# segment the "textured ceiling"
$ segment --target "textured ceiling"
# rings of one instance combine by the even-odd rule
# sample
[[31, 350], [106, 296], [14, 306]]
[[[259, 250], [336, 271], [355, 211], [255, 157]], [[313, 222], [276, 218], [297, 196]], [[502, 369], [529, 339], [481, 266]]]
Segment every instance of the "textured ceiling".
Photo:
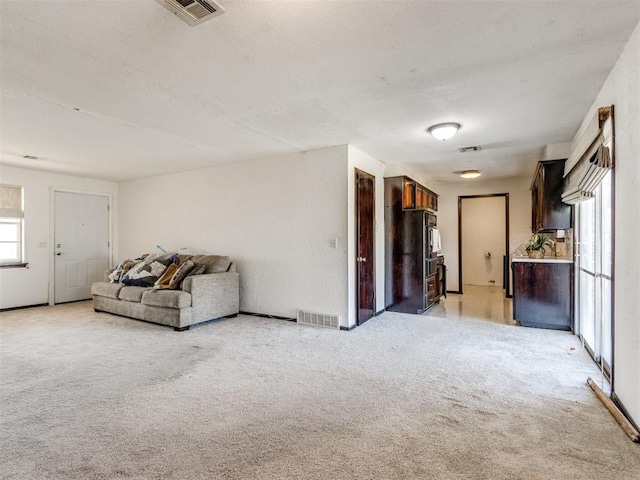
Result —
[[[477, 167], [487, 181], [531, 174], [545, 144], [570, 141], [639, 20], [640, 0], [630, 1], [314, 1], [219, 1], [227, 13], [192, 28], [153, 0], [93, 1], [1, 1], [0, 6], [0, 128], [1, 163], [114, 180], [123, 180], [348, 143], [388, 164], [403, 163], [433, 182], [458, 181], [453, 171]], [[428, 126], [445, 121], [460, 122], [463, 127], [455, 138], [441, 143], [424, 132]], [[482, 144], [482, 151], [460, 154], [457, 147]], [[45, 160], [26, 160], [22, 155], [35, 155]]]

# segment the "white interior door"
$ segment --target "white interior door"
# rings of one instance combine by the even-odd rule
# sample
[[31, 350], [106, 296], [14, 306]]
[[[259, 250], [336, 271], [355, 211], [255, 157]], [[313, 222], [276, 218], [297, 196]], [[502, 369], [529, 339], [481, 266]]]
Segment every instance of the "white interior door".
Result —
[[109, 240], [108, 231], [109, 223], [109, 198], [103, 196], [61, 192], [54, 192], [54, 272], [54, 304], [82, 300], [91, 298], [90, 287], [93, 282], [100, 281], [108, 267], [109, 251]]
[[503, 287], [503, 258], [505, 254], [506, 222], [506, 198], [502, 196], [477, 197], [462, 198], [461, 203], [462, 280], [464, 284], [494, 286]]

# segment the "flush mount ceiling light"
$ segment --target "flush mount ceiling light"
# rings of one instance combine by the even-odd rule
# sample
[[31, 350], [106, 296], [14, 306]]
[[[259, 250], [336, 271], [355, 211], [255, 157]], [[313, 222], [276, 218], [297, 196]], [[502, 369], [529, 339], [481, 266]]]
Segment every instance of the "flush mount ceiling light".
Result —
[[480, 176], [481, 176], [481, 172], [477, 170], [467, 170], [460, 172], [460, 176], [463, 178], [467, 179], [476, 178]]
[[457, 123], [443, 123], [441, 124], [433, 125], [426, 130], [437, 139], [440, 140], [445, 140], [449, 139], [454, 136], [459, 129], [460, 129], [461, 125]]

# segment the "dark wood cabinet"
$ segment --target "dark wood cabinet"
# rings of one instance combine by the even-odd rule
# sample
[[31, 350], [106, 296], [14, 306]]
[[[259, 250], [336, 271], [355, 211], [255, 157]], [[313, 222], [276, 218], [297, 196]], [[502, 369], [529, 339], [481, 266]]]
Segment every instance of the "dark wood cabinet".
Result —
[[573, 330], [573, 263], [529, 262], [512, 262], [513, 278], [513, 313], [514, 319], [520, 322], [522, 326], [562, 330]]
[[561, 197], [566, 183], [563, 177], [565, 160], [539, 161], [531, 188], [532, 194], [532, 232], [564, 229], [572, 228], [572, 206], [562, 202]]
[[403, 178], [402, 182], [402, 186], [403, 192], [402, 209], [415, 209], [416, 205], [416, 182], [406, 178]]
[[407, 177], [393, 177], [394, 178], [402, 178], [403, 187], [402, 208], [406, 210], [427, 210], [435, 212], [437, 211], [438, 200], [438, 195], [415, 181]]
[[442, 294], [442, 269], [438, 268], [438, 257], [433, 256], [430, 252], [428, 232], [430, 223], [434, 223], [435, 215], [426, 209], [430, 196], [437, 198], [437, 195], [407, 177], [391, 177], [385, 179], [385, 308], [391, 311], [420, 314], [438, 302]]

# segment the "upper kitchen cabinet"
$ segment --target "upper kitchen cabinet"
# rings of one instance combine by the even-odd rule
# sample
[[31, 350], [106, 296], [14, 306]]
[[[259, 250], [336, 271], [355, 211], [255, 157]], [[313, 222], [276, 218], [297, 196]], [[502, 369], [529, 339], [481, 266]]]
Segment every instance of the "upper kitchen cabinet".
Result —
[[572, 228], [572, 207], [562, 202], [561, 195], [564, 190], [565, 182], [563, 177], [565, 160], [555, 160], [551, 161], [542, 161], [538, 163], [531, 188], [532, 194], [532, 232]]
[[402, 205], [404, 210], [427, 210], [437, 212], [438, 195], [428, 189], [422, 185], [407, 177], [403, 177], [403, 203]]

